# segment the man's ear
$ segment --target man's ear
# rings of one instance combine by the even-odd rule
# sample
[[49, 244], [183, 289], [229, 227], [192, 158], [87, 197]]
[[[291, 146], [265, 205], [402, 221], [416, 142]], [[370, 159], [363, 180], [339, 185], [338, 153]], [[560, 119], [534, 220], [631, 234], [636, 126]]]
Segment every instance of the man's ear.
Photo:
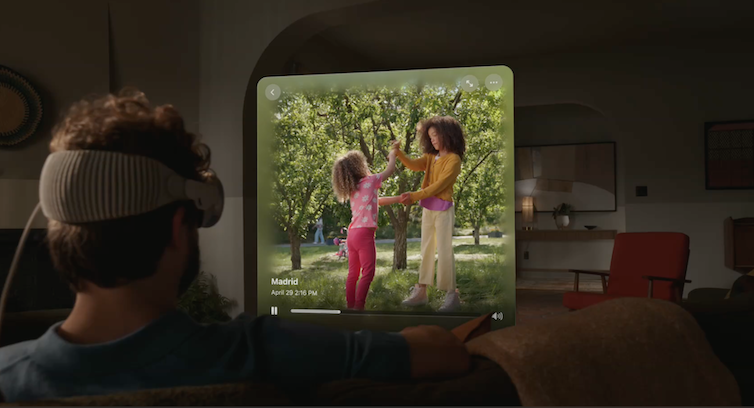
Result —
[[174, 214], [172, 221], [172, 229], [171, 246], [177, 246], [181, 241], [182, 237], [184, 233], [183, 230], [186, 226], [185, 221], [186, 212], [184, 207], [180, 205]]

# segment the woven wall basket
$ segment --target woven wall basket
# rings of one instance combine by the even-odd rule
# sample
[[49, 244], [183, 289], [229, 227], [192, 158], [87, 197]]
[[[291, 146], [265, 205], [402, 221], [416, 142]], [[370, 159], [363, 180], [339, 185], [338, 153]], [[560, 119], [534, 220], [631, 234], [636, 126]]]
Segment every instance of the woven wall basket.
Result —
[[8, 68], [0, 65], [0, 147], [16, 145], [33, 135], [41, 122], [43, 113], [43, 106], [41, 98], [37, 91], [24, 77]]

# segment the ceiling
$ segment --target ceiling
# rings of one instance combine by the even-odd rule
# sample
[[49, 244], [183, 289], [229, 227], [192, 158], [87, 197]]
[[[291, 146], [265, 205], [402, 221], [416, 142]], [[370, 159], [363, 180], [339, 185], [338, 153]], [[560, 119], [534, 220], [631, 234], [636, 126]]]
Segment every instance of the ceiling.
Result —
[[582, 0], [569, 2], [550, 0], [531, 1], [451, 0], [406, 0], [402, 4], [386, 1], [395, 11], [373, 18], [366, 16], [352, 23], [329, 28], [319, 34], [320, 38], [373, 62], [376, 67], [417, 67], [482, 64], [505, 58], [527, 55], [564, 52], [606, 50], [614, 47], [649, 44], [660, 45], [694, 44], [706, 40], [735, 38], [754, 40], [751, 23], [754, 12], [754, 0], [677, 0], [655, 1], [638, 0], [620, 2]]

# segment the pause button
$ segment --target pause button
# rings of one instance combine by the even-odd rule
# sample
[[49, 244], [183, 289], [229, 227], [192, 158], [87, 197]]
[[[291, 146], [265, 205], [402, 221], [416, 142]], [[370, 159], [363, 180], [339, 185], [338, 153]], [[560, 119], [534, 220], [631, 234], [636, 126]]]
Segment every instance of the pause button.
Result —
[[272, 306], [271, 309], [271, 315], [274, 316], [278, 315], [278, 307], [274, 306]]

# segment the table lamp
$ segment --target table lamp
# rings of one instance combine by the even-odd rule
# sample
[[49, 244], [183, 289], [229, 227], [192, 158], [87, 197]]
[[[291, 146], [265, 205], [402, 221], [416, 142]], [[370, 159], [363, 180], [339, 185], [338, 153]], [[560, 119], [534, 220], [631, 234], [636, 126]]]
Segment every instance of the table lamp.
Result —
[[[534, 220], [534, 202], [533, 197], [522, 197], [522, 217], [524, 223], [532, 223]], [[532, 230], [531, 226], [524, 225], [524, 230]]]

